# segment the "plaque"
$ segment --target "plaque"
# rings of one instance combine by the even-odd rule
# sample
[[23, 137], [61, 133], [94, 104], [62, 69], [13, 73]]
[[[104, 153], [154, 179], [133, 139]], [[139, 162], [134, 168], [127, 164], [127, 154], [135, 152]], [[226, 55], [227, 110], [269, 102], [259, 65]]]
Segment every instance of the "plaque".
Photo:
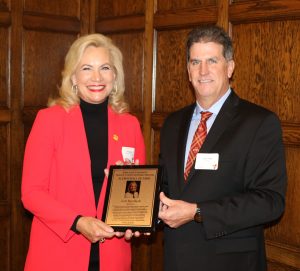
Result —
[[110, 166], [107, 188], [102, 219], [105, 223], [111, 226], [116, 231], [124, 232], [127, 228], [133, 231], [148, 232], [154, 232], [157, 222], [159, 202], [159, 191], [162, 175], [161, 167], [156, 165], [124, 165], [122, 166]]

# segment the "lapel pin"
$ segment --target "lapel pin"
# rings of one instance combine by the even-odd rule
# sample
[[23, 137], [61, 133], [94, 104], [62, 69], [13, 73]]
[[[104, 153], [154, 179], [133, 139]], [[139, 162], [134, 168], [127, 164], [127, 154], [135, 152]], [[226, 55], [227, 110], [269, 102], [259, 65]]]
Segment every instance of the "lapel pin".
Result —
[[114, 140], [117, 141], [118, 141], [118, 135], [114, 134], [113, 137]]

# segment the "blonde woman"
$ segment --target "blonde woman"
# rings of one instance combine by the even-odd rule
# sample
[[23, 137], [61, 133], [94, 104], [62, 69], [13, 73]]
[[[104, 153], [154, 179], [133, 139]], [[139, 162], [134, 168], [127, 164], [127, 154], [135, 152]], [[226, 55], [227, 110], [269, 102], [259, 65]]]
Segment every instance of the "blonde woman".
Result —
[[145, 150], [144, 143], [138, 120], [128, 113], [128, 105], [124, 100], [124, 73], [122, 63], [122, 54], [110, 39], [100, 34], [94, 34], [81, 37], [74, 42], [66, 55], [59, 98], [50, 102], [48, 108], [40, 111], [37, 116], [28, 139], [25, 152], [22, 185], [22, 200], [25, 208], [34, 214], [31, 232], [29, 249], [25, 266], [25, 270], [36, 271], [70, 270], [75, 271], [93, 270], [110, 271], [131, 271], [131, 250], [129, 240], [133, 234], [129, 229], [124, 233], [116, 232], [101, 220], [107, 181], [104, 170], [110, 166], [124, 161], [121, 150], [129, 147], [133, 149], [133, 160], [141, 164], [145, 163]]

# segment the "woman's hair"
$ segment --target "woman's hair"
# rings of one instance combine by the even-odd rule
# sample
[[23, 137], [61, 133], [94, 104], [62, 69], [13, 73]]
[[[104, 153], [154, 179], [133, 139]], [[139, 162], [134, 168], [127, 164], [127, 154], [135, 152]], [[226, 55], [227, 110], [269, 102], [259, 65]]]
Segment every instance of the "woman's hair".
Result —
[[89, 34], [91, 35], [86, 35], [79, 38], [72, 44], [65, 58], [64, 68], [62, 72], [62, 80], [61, 85], [59, 88], [59, 96], [57, 99], [49, 100], [48, 106], [59, 105], [67, 109], [80, 103], [80, 99], [79, 98], [73, 89], [71, 78], [75, 71], [80, 61], [85, 50], [90, 46], [106, 48], [109, 53], [110, 60], [116, 75], [116, 79], [114, 87], [109, 96], [108, 102], [114, 111], [118, 113], [129, 112], [129, 107], [124, 97], [125, 86], [123, 64], [123, 57], [121, 52], [113, 43], [111, 39], [101, 34]]
[[226, 33], [224, 29], [218, 26], [214, 25], [209, 25], [211, 26], [201, 26], [192, 30], [189, 34], [188, 37], [186, 47], [187, 58], [187, 62], [189, 62], [190, 58], [190, 50], [191, 46], [195, 43], [202, 42], [206, 43], [208, 42], [212, 42], [217, 43], [223, 46], [223, 55], [227, 61], [232, 60], [233, 58], [233, 48], [232, 41], [228, 34]]

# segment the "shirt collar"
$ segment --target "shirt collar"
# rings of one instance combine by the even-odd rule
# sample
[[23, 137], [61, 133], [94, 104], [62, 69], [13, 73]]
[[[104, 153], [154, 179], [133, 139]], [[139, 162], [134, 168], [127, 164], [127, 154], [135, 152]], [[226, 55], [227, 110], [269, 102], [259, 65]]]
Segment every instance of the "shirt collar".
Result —
[[201, 107], [196, 100], [196, 108], [195, 108], [193, 116], [197, 116], [203, 111], [208, 111], [214, 114], [215, 115], [217, 115], [219, 112], [224, 103], [230, 94], [231, 93], [231, 89], [229, 86], [229, 88], [225, 94], [215, 103], [208, 109], [206, 110]]

